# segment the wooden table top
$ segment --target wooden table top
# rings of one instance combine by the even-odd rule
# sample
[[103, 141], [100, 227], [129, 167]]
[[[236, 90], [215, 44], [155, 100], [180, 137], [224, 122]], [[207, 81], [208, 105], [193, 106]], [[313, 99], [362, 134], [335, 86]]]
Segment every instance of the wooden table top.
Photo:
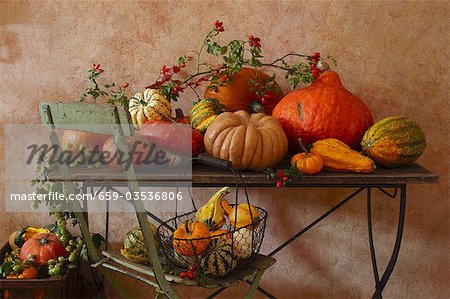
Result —
[[[369, 174], [352, 173], [322, 172], [316, 175], [308, 176], [304, 176], [295, 181], [287, 182], [286, 187], [336, 187], [355, 186], [384, 185], [388, 186], [393, 185], [434, 183], [440, 178], [436, 175], [416, 163], [409, 166], [395, 169], [379, 168]], [[181, 181], [191, 181], [193, 186], [201, 186], [206, 187], [211, 186], [235, 185], [235, 176], [229, 171], [214, 168], [209, 166], [195, 162], [192, 166], [192, 178], [182, 178]], [[93, 185], [110, 183], [119, 185], [126, 183], [125, 175], [120, 170], [105, 167], [97, 169], [82, 168], [72, 169], [72, 177], [74, 181], [85, 182]], [[179, 178], [175, 175], [160, 173], [150, 173], [141, 168], [137, 168], [136, 172], [139, 183], [143, 185], [148, 184], [154, 184], [158, 182], [164, 185], [173, 185]], [[247, 186], [256, 187], [275, 187], [275, 180], [267, 179], [265, 172], [242, 171], [241, 173]], [[62, 177], [57, 171], [50, 176], [51, 181], [61, 181]], [[288, 164], [282, 165], [278, 168], [284, 168]]]

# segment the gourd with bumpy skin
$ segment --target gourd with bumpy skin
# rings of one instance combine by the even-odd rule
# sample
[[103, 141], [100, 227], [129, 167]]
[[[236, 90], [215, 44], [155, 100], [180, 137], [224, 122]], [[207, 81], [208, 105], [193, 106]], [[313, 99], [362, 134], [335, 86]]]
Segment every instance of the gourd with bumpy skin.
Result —
[[212, 240], [212, 241], [210, 246], [207, 251], [203, 253], [201, 262], [202, 270], [206, 270], [209, 274], [213, 276], [222, 277], [228, 274], [236, 265], [236, 260], [232, 254], [233, 250], [232, 243], [231, 239], [225, 238], [216, 238]]
[[142, 93], [136, 93], [134, 97], [130, 99], [129, 104], [129, 112], [131, 116], [132, 122], [136, 128], [140, 128], [142, 124], [149, 120], [164, 121], [171, 121], [171, 107], [170, 103], [158, 90], [154, 89], [147, 89]]
[[225, 112], [219, 115], [208, 128], [205, 134], [204, 139], [205, 149], [208, 154], [215, 157], [231, 161], [235, 169], [241, 170], [244, 169], [259, 171], [272, 167], [280, 163], [287, 153], [288, 145], [287, 138], [279, 122], [274, 118], [263, 113], [252, 114], [250, 115], [246, 112], [241, 110], [234, 112]]
[[361, 139], [366, 130], [373, 124], [373, 118], [370, 110], [366, 104], [358, 97], [354, 95], [343, 86], [337, 73], [333, 71], [326, 71], [319, 76], [309, 87], [292, 91], [279, 102], [273, 111], [272, 116], [279, 120], [289, 140], [289, 144], [292, 151], [300, 150], [296, 139], [301, 138], [306, 146], [318, 140], [329, 138], [335, 138], [354, 148], [358, 147]]
[[196, 213], [197, 220], [203, 223], [211, 230], [216, 230], [222, 227], [226, 220], [224, 211], [221, 205], [221, 203], [225, 196], [230, 193], [230, 187], [223, 187], [214, 194], [207, 203], [200, 208]]
[[410, 164], [417, 160], [421, 156], [425, 149], [426, 145], [425, 134], [418, 124], [411, 120], [405, 117], [390, 117], [382, 120], [373, 125], [365, 134], [361, 142], [362, 151], [380, 165], [387, 167], [398, 167]]
[[323, 161], [324, 169], [328, 171], [341, 172], [351, 172], [370, 173], [376, 168], [373, 160], [353, 150], [346, 144], [336, 139], [330, 138], [328, 139], [320, 140], [315, 142], [310, 150], [310, 152], [321, 157]]
[[194, 105], [191, 111], [190, 118], [190, 123], [192, 128], [197, 131], [203, 134], [209, 126], [215, 119], [219, 114], [225, 111], [225, 107], [221, 104], [220, 104], [218, 100], [213, 98], [208, 98], [201, 100]]
[[[139, 263], [144, 263], [144, 264], [149, 262], [147, 245], [146, 245], [144, 237], [142, 231], [140, 227], [135, 227], [127, 233], [124, 239], [124, 248], [119, 251], [123, 256], [129, 260]], [[157, 228], [150, 222], [150, 229], [151, 227], [153, 237], [155, 241], [156, 248], [158, 249], [160, 246], [159, 240], [156, 234]]]

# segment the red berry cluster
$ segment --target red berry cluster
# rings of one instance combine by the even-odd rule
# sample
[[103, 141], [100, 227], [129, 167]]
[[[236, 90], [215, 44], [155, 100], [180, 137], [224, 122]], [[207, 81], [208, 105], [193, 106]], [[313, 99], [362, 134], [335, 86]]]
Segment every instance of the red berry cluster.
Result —
[[[172, 67], [168, 67], [164, 64], [161, 68], [161, 74], [162, 76], [153, 84], [146, 87], [147, 88], [151, 88], [156, 89], [160, 87], [165, 83], [172, 80], [173, 75], [181, 71], [181, 69], [185, 67], [186, 63], [185, 64], [184, 62], [177, 65], [173, 65]], [[178, 81], [172, 81], [176, 83], [177, 83], [178, 86], [174, 88], [173, 94], [178, 95], [178, 92], [182, 92], [186, 87], [184, 87], [180, 86], [181, 82], [181, 81], [176, 80]], [[192, 60], [193, 56], [188, 56], [187, 59], [188, 61]]]
[[183, 279], [195, 280], [196, 278], [196, 273], [195, 275], [196, 269], [197, 268], [193, 265], [191, 266], [190, 266], [187, 272], [180, 272], [179, 276]]
[[223, 32], [224, 31], [223, 22], [221, 22], [218, 20], [216, 20], [214, 24], [215, 30], [219, 32]]
[[252, 36], [254, 35], [250, 35], [248, 36], [249, 42], [249, 46], [252, 47], [260, 48], [261, 46], [260, 42], [260, 38], [256, 37]]
[[287, 175], [286, 176], [282, 170], [278, 170], [276, 174], [278, 178], [277, 184], [277, 188], [282, 188], [285, 184], [285, 182], [289, 180], [289, 177]]
[[273, 92], [269, 91], [262, 97], [261, 101], [267, 111], [269, 111], [273, 110], [277, 103], [276, 98], [277, 100], [277, 95]]
[[320, 53], [316, 52], [315, 51], [309, 59], [310, 61], [310, 67], [312, 75], [316, 78], [319, 77], [320, 73], [320, 71], [317, 67], [317, 64], [320, 58]]
[[100, 74], [104, 72], [104, 70], [100, 68], [100, 64], [97, 64], [93, 63], [93, 67], [92, 68], [94, 72], [98, 72]]

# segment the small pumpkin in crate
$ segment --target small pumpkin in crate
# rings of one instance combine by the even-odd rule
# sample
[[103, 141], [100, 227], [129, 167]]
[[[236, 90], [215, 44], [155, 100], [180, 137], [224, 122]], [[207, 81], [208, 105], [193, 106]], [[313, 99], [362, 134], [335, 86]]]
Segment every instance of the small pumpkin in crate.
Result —
[[198, 222], [187, 221], [176, 229], [173, 235], [173, 246], [176, 252], [180, 255], [191, 257], [200, 254], [206, 250], [210, 243], [210, 232], [208, 228], [204, 223]]
[[60, 256], [64, 257], [68, 257], [69, 255], [65, 248], [56, 235], [52, 233], [42, 233], [36, 235], [25, 242], [21, 249], [20, 255], [20, 259], [23, 260], [27, 259], [31, 255], [34, 259], [33, 263], [38, 266], [46, 264], [48, 260], [53, 259], [57, 260]]
[[354, 95], [343, 86], [337, 73], [333, 71], [326, 71], [309, 86], [305, 88], [292, 91], [281, 100], [275, 108], [272, 114], [275, 118], [279, 120], [289, 140], [292, 151], [300, 149], [297, 140], [300, 136], [305, 144], [310, 144], [321, 139], [332, 138], [338, 139], [353, 148], [359, 147], [360, 140], [365, 132], [373, 123], [372, 113], [366, 104], [358, 97]]
[[22, 247], [25, 242], [34, 236], [38, 234], [44, 233], [48, 233], [49, 231], [48, 229], [44, 228], [37, 228], [29, 226], [25, 226], [27, 227], [22, 227], [11, 233], [8, 240], [11, 250], [15, 250], [18, 248]]
[[248, 169], [258, 171], [274, 166], [280, 163], [287, 153], [288, 145], [287, 138], [279, 122], [274, 118], [263, 113], [252, 114], [250, 115], [245, 111], [242, 110], [234, 112], [225, 112], [219, 115], [208, 128], [205, 134], [204, 139], [205, 149], [208, 154], [215, 157], [231, 161], [236, 170]]
[[[241, 70], [233, 75], [230, 85], [218, 86], [211, 88], [211, 84], [205, 89], [205, 98], [215, 98], [226, 107], [227, 111], [234, 112], [240, 110], [244, 110], [250, 113], [264, 112], [269, 115], [271, 114], [273, 109], [282, 97], [281, 89], [277, 82], [273, 81], [270, 94], [271, 97], [261, 98], [256, 91], [257, 86], [252, 85], [252, 81], [264, 88], [272, 78], [262, 71], [250, 68], [242, 68]], [[263, 111], [260, 110], [262, 107]]]
[[367, 157], [351, 149], [348, 145], [337, 139], [330, 138], [317, 141], [312, 145], [310, 152], [321, 157], [323, 161], [324, 169], [328, 171], [341, 172], [347, 172], [370, 173], [375, 169], [374, 161]]
[[195, 104], [191, 110], [190, 119], [190, 123], [192, 128], [197, 131], [203, 134], [211, 123], [213, 122], [218, 115], [225, 111], [225, 107], [221, 104], [220, 104], [218, 100], [214, 98], [206, 98], [201, 100]]
[[426, 145], [425, 134], [419, 125], [412, 120], [405, 117], [388, 117], [378, 122], [368, 129], [361, 142], [362, 151], [380, 165], [387, 167], [398, 167], [410, 164], [417, 160], [421, 156], [425, 149]]
[[[148, 249], [144, 238], [143, 233], [140, 227], [135, 227], [127, 233], [124, 239], [124, 248], [119, 251], [123, 256], [129, 260], [139, 263], [144, 263], [144, 264], [149, 262], [148, 253]], [[156, 234], [157, 228], [150, 222], [150, 227], [152, 231], [153, 238], [154, 238], [157, 249], [159, 249], [160, 245], [159, 239]]]
[[233, 251], [232, 240], [228, 238], [214, 238], [211, 242], [211, 244], [206, 252], [204, 252], [202, 256], [201, 263], [202, 269], [208, 271], [209, 274], [213, 276], [222, 277], [226, 275], [235, 268], [236, 264], [236, 259], [233, 255]]
[[22, 262], [21, 267], [22, 268], [21, 272], [16, 274], [12, 273], [5, 278], [9, 279], [34, 279], [38, 278], [39, 274], [37, 268], [32, 265], [25, 265]]
[[298, 140], [300, 148], [304, 151], [295, 155], [291, 159], [291, 166], [295, 167], [303, 174], [313, 175], [321, 172], [323, 168], [323, 161], [321, 157], [317, 155], [311, 153], [304, 147], [300, 138]]
[[172, 112], [170, 102], [163, 96], [159, 90], [153, 89], [147, 89], [142, 93], [136, 93], [133, 98], [130, 99], [129, 104], [129, 112], [131, 116], [132, 122], [136, 128], [140, 128], [142, 124], [149, 120], [164, 121], [170, 121]]

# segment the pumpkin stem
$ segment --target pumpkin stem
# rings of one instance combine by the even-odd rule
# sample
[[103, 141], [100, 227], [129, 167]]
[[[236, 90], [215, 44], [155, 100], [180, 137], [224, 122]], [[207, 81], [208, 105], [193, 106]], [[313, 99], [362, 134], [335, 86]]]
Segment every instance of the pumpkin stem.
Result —
[[309, 151], [305, 147], [302, 142], [302, 139], [300, 138], [298, 138], [298, 142], [300, 147], [302, 151], [308, 154], [309, 154]]
[[185, 228], [186, 234], [191, 234], [191, 230], [189, 228], [189, 220], [186, 220], [185, 223]]

